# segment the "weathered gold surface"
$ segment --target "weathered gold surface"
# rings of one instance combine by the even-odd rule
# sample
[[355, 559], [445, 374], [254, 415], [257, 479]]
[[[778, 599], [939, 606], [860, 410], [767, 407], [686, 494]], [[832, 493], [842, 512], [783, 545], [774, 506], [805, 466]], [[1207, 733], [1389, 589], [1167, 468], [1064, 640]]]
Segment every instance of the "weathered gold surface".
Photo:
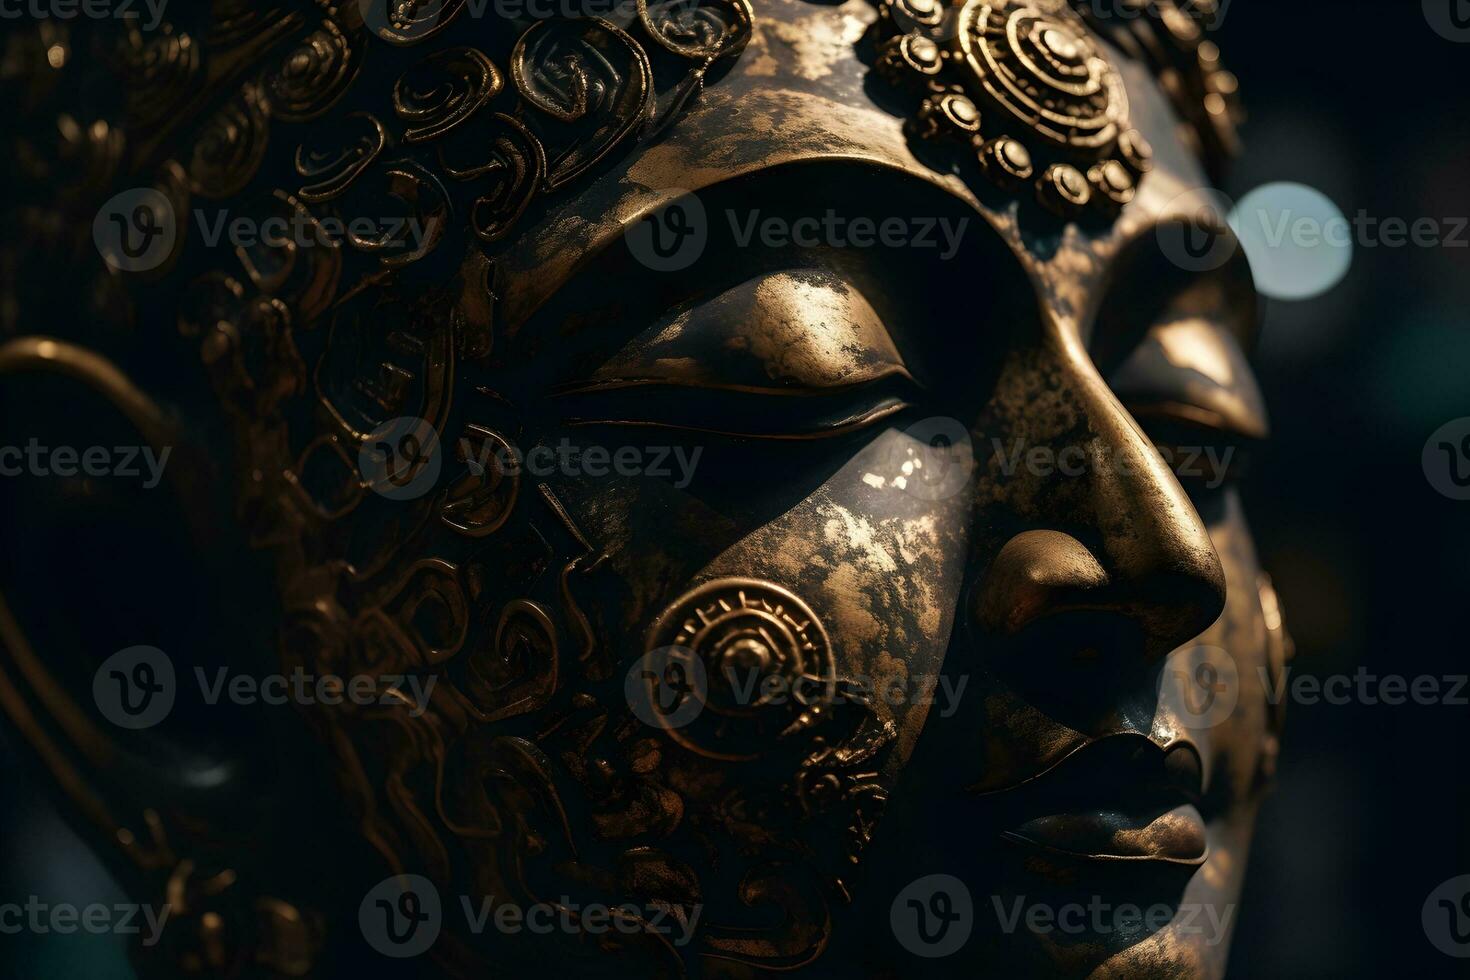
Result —
[[[166, 479], [147, 493], [109, 483], [15, 489], [13, 571], [0, 582], [0, 709], [131, 894], [175, 906], [164, 944], [138, 953], [145, 975], [358, 976], [385, 963], [363, 945], [357, 904], [385, 874], [423, 875], [445, 903], [615, 907], [623, 930], [477, 931], [452, 916], [418, 968], [451, 977], [564, 972], [645, 976], [904, 975], [915, 970], [889, 909], [910, 878], [943, 871], [969, 884], [976, 932], [945, 964], [962, 975], [1222, 976], [1228, 948], [1181, 925], [1062, 938], [996, 927], [991, 900], [1108, 901], [1233, 909], [1283, 721], [1264, 696], [1291, 651], [1274, 592], [1259, 565], [1232, 472], [1175, 473], [1159, 450], [1245, 446], [1268, 431], [1248, 362], [1258, 307], [1242, 257], [1193, 273], [1161, 255], [1159, 231], [1187, 221], [1233, 141], [1233, 79], [1172, 2], [1118, 30], [1058, 0], [643, 2], [620, 18], [509, 22], [465, 4], [213, 2], [158, 33], [42, 22], [17, 33], [3, 48], [21, 182], [0, 256], [0, 381], [13, 393], [5, 437], [101, 438], [124, 427], [139, 445], [176, 448]], [[399, 679], [381, 704], [300, 704], [294, 713], [209, 712], [138, 735], [99, 718], [88, 686], [100, 660], [134, 644], [166, 646], [180, 676], [209, 668]], [[898, 217], [958, 229], [949, 255], [891, 246], [742, 244], [733, 214], [783, 221]], [[124, 188], [152, 188], [181, 217], [169, 253], [145, 271], [103, 261], [89, 241], [99, 206]], [[701, 454], [685, 475], [503, 471], [484, 462], [566, 441]], [[709, 242], [686, 268], [661, 272], [635, 260], [627, 233], [695, 193]], [[674, 649], [678, 668], [710, 678], [702, 715], [686, 725], [641, 715], [632, 695], [645, 656]], [[1238, 676], [1234, 711], [1204, 727], [1158, 687], [1204, 648], [1225, 653]], [[26, 569], [103, 559], [70, 551], [92, 525], [150, 543], [144, 583], [123, 553], [70, 589]], [[237, 216], [299, 220], [310, 242], [208, 243], [192, 210], [218, 206]], [[121, 98], [96, 119], [68, 100], [76, 78], [104, 78]], [[726, 669], [802, 691], [795, 700], [741, 695]], [[379, 223], [331, 240], [327, 224], [357, 215]], [[387, 217], [421, 230], [410, 242], [385, 231]], [[414, 452], [367, 464], [388, 440]], [[436, 681], [420, 706], [404, 678]]]

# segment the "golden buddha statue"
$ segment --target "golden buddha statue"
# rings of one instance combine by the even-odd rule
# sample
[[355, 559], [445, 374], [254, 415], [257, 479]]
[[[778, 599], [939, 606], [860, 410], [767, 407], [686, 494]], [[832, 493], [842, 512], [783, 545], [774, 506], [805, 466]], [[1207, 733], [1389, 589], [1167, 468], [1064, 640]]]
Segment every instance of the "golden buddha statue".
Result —
[[0, 579], [0, 712], [130, 896], [170, 909], [160, 936], [135, 948], [140, 976], [566, 975], [693, 976], [1222, 976], [1257, 806], [1271, 779], [1281, 719], [1264, 694], [1290, 652], [1275, 595], [1257, 561], [1234, 476], [1268, 424], [1247, 360], [1260, 317], [1251, 275], [1227, 228], [1200, 225], [1200, 204], [1235, 148], [1235, 84], [1206, 35], [1211, 3], [1026, 0], [664, 0], [551, 2], [212, 0], [157, 20], [34, 21], [5, 39], [1, 77], [13, 109], [11, 236], [0, 248], [0, 386], [6, 444], [107, 448], [4, 481], [8, 562]]

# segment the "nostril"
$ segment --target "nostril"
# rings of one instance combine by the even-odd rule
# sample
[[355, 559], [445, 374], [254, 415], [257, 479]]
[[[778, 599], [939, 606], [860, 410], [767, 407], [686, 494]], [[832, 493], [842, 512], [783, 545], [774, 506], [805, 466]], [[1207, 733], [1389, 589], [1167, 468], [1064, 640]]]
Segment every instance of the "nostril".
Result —
[[998, 553], [975, 597], [972, 612], [978, 625], [986, 632], [1004, 635], [1014, 635], [1036, 620], [1079, 600], [1085, 594], [1103, 589], [1108, 583], [1108, 575], [1092, 552], [1070, 535], [1055, 530], [1032, 530], [1016, 535]]
[[1209, 628], [1224, 610], [1225, 586], [1223, 569], [1213, 549], [1176, 557], [1167, 566], [1139, 561], [1110, 574], [1096, 554], [1071, 535], [1055, 530], [1030, 530], [1015, 536], [1002, 547], [971, 599], [971, 617], [979, 631], [998, 641], [996, 664], [1009, 673], [1050, 673], [1050, 684], [1062, 680], [1054, 675], [1059, 668], [1074, 678], [1132, 675]]
[[1154, 575], [1136, 583], [1131, 590], [1136, 593], [1133, 603], [1150, 641], [1150, 657], [1163, 656], [1209, 629], [1224, 611], [1226, 589], [1223, 571], [1216, 559], [1196, 569]]

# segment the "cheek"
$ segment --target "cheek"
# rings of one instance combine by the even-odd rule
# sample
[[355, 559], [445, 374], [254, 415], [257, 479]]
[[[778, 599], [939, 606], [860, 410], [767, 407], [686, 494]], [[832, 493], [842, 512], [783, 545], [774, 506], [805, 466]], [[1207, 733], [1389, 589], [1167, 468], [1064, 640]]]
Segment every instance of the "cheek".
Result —
[[[927, 714], [948, 643], [961, 586], [968, 517], [969, 473], [962, 473], [924, 484], [910, 479], [917, 463], [935, 462], [929, 445], [896, 428], [878, 434], [799, 500], [756, 527], [733, 532], [734, 522], [693, 498], [666, 488], [644, 490], [609, 526], [621, 527], [621, 546], [609, 563], [623, 583], [624, 607], [617, 616], [640, 641], [649, 621], [667, 611], [673, 621], [710, 614], [694, 608], [711, 583], [737, 579], [765, 583], [797, 599], [800, 622], [808, 611], [815, 622], [811, 635], [825, 635], [832, 673], [838, 683], [866, 693], [874, 714], [892, 725], [897, 739], [883, 768], [897, 768], [908, 755]], [[793, 636], [798, 647], [808, 642], [803, 633], [773, 623], [774, 637]], [[670, 529], [688, 528], [698, 543]], [[711, 649], [723, 640], [710, 635], [705, 641]], [[639, 542], [660, 541], [657, 553]], [[771, 493], [783, 489], [776, 478]]]
[[1253, 797], [1269, 732], [1269, 689], [1268, 638], [1258, 585], [1261, 574], [1252, 536], [1236, 491], [1230, 490], [1207, 528], [1228, 580], [1226, 606], [1219, 619], [1196, 641], [1198, 645], [1215, 648], [1213, 656], [1227, 662], [1233, 677], [1224, 695], [1233, 702], [1228, 712], [1212, 712], [1207, 716], [1211, 724], [1203, 730], [1192, 728], [1190, 735], [1204, 744], [1211, 769], [1211, 782], [1227, 790], [1230, 801], [1244, 802]]

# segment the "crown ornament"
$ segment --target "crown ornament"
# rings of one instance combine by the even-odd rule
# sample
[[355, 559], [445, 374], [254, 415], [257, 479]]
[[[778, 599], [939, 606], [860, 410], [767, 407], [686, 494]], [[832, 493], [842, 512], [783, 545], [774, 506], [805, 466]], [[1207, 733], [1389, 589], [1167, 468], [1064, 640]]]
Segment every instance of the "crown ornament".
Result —
[[1092, 212], [1114, 215], [1134, 198], [1139, 183], [1152, 168], [1152, 147], [1130, 122], [1127, 92], [1102, 36], [1149, 63], [1186, 120], [1195, 125], [1200, 151], [1234, 152], [1233, 126], [1240, 116], [1234, 102], [1235, 78], [1218, 66], [1218, 50], [1204, 38], [1201, 23], [1170, 3], [1139, 2], [1127, 28], [1083, 16], [1066, 0], [880, 0], [876, 73], [920, 100], [906, 127], [917, 140], [951, 142], [971, 151], [990, 182], [1013, 192], [1029, 188], [1045, 208], [1068, 219]]

